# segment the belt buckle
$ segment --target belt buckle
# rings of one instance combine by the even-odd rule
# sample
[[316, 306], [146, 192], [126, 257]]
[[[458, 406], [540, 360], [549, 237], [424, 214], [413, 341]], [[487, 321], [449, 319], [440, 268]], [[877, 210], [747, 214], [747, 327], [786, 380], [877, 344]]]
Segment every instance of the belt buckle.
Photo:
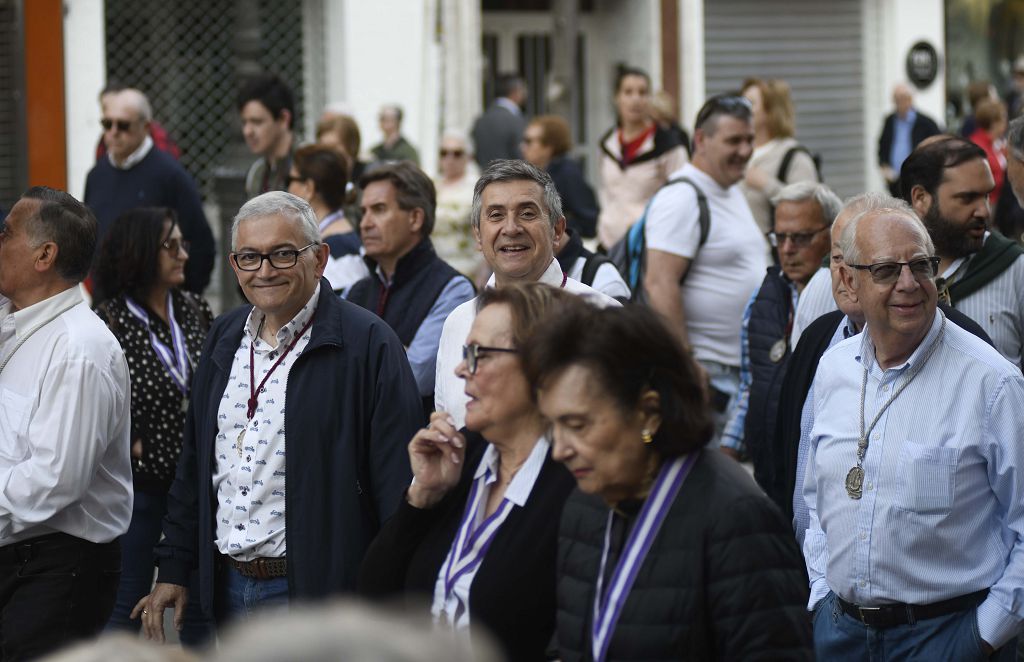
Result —
[[857, 609], [860, 620], [863, 624], [868, 625], [868, 623], [866, 619], [865, 612], [877, 613], [881, 611], [882, 607], [868, 607], [858, 606]]

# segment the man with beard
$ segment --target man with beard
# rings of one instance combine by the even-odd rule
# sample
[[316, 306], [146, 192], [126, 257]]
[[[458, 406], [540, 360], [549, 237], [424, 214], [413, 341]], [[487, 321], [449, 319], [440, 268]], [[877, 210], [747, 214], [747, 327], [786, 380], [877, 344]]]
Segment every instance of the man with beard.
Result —
[[988, 229], [991, 216], [987, 197], [995, 185], [984, 151], [972, 143], [960, 138], [950, 137], [927, 143], [915, 150], [902, 166], [901, 183], [904, 197], [925, 223], [941, 261], [936, 282], [939, 298], [972, 318], [990, 335], [999, 353], [1020, 367], [1024, 350], [1024, 252], [1019, 245]]

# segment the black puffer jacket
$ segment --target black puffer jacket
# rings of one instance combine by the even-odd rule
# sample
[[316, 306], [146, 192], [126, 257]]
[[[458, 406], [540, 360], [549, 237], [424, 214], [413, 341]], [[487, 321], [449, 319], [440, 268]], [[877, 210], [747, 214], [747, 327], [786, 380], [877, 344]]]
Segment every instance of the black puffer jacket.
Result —
[[[809, 617], [806, 611], [807, 583], [802, 557], [782, 515], [738, 464], [717, 452], [704, 452], [692, 469], [649, 552], [623, 608], [608, 649], [607, 660], [809, 660], [813, 658]], [[562, 516], [559, 545], [557, 635], [562, 661], [592, 660], [590, 634], [594, 593], [601, 560], [608, 510], [602, 500], [576, 492], [568, 499]], [[614, 518], [611, 549], [606, 576], [610, 575], [642, 503], [621, 504]]]

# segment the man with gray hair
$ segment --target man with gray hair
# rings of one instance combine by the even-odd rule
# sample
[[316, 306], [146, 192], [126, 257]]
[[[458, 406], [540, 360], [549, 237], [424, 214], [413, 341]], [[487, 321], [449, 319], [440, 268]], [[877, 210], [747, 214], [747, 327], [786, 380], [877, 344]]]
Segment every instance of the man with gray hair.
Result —
[[184, 240], [190, 242], [189, 258], [185, 268], [185, 288], [200, 294], [209, 283], [214, 261], [215, 242], [204, 212], [198, 189], [191, 177], [175, 159], [165, 152], [155, 148], [149, 132], [152, 115], [150, 101], [138, 89], [126, 88], [106, 96], [102, 109], [103, 140], [108, 154], [98, 161], [86, 178], [84, 201], [95, 214], [99, 223], [99, 243], [117, 217], [128, 210], [140, 207], [166, 207], [175, 209]]
[[[477, 246], [493, 273], [486, 287], [499, 287], [518, 282], [539, 281], [584, 296], [597, 305], [621, 305], [617, 301], [567, 276], [555, 258], [555, 247], [566, 228], [560, 198], [551, 178], [547, 173], [524, 161], [516, 160], [496, 160], [484, 172], [475, 184], [471, 220]], [[463, 380], [454, 373], [462, 358], [463, 347], [476, 313], [476, 298], [457, 307], [445, 321], [437, 356], [435, 384], [435, 410], [449, 412], [457, 430], [463, 426], [467, 401]]]
[[383, 141], [370, 149], [376, 163], [407, 160], [418, 166], [421, 161], [417, 150], [401, 133], [401, 125], [403, 117], [403, 110], [398, 104], [386, 104], [381, 107], [378, 118], [380, 129], [383, 135]]
[[181, 626], [190, 570], [199, 567], [202, 611], [220, 620], [245, 617], [256, 609], [353, 590], [361, 558], [380, 525], [395, 509], [411, 476], [405, 448], [423, 418], [414, 380], [401, 343], [387, 324], [364, 309], [336, 297], [322, 274], [330, 251], [320, 240], [316, 217], [307, 203], [290, 193], [272, 191], [252, 199], [241, 208], [232, 225], [230, 262], [250, 303], [218, 318], [208, 332], [206, 349], [197, 368], [177, 473], [169, 493], [163, 540], [155, 550], [159, 570], [156, 588], [135, 607], [132, 616], [141, 615], [146, 636], [163, 641], [163, 611], [174, 606], [176, 628]]
[[96, 635], [107, 621], [114, 606], [121, 566], [120, 536], [127, 531], [132, 515], [133, 494], [130, 458], [130, 386], [127, 362], [116, 339], [85, 302], [78, 286], [89, 270], [98, 228], [92, 212], [65, 192], [38, 186], [27, 191], [11, 210], [0, 233], [0, 295], [8, 300], [0, 305], [0, 593], [0, 660], [33, 659], [72, 641]]
[[1015, 659], [1013, 640], [1024, 621], [1024, 473], [1024, 447], [1019, 442], [1020, 412], [1024, 407], [1024, 375], [993, 348], [936, 311], [938, 258], [927, 229], [915, 214], [904, 209], [880, 209], [862, 213], [848, 223], [839, 242], [844, 257], [839, 273], [849, 298], [860, 305], [866, 331], [836, 344], [820, 361], [812, 389], [814, 422], [808, 436], [807, 467], [803, 490], [810, 520], [803, 545], [810, 583], [816, 656], [820, 659], [989, 659]]
[[774, 231], [768, 233], [769, 241], [778, 251], [780, 266], [770, 266], [759, 288], [751, 295], [743, 314], [741, 329], [741, 348], [740, 384], [736, 402], [722, 436], [722, 451], [737, 458], [746, 455], [752, 460], [755, 480], [766, 490], [773, 480], [771, 452], [774, 448], [775, 425], [781, 385], [792, 350], [789, 336], [798, 299], [810, 279], [819, 269], [830, 243], [829, 230], [841, 207], [840, 199], [825, 185], [814, 182], [799, 182], [784, 187], [770, 200], [775, 209]]

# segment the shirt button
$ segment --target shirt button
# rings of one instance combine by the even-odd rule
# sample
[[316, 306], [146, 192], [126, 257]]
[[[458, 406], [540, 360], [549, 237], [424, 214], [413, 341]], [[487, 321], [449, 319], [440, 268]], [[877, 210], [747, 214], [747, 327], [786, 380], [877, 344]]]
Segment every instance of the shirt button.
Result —
[[857, 583], [860, 588], [864, 588], [867, 586], [867, 582], [865, 580], [861, 580]]
[[876, 432], [872, 434], [872, 440], [874, 441], [878, 441], [880, 438], [880, 433], [878, 432]]
[[872, 482], [868, 482], [866, 485], [867, 490], [873, 490], [873, 484]]
[[866, 532], [862, 532], [858, 534], [859, 539], [863, 541], [867, 539], [867, 535]]
[[890, 387], [886, 384], [887, 385], [883, 385], [881, 390], [884, 392], [888, 392], [889, 388]]

